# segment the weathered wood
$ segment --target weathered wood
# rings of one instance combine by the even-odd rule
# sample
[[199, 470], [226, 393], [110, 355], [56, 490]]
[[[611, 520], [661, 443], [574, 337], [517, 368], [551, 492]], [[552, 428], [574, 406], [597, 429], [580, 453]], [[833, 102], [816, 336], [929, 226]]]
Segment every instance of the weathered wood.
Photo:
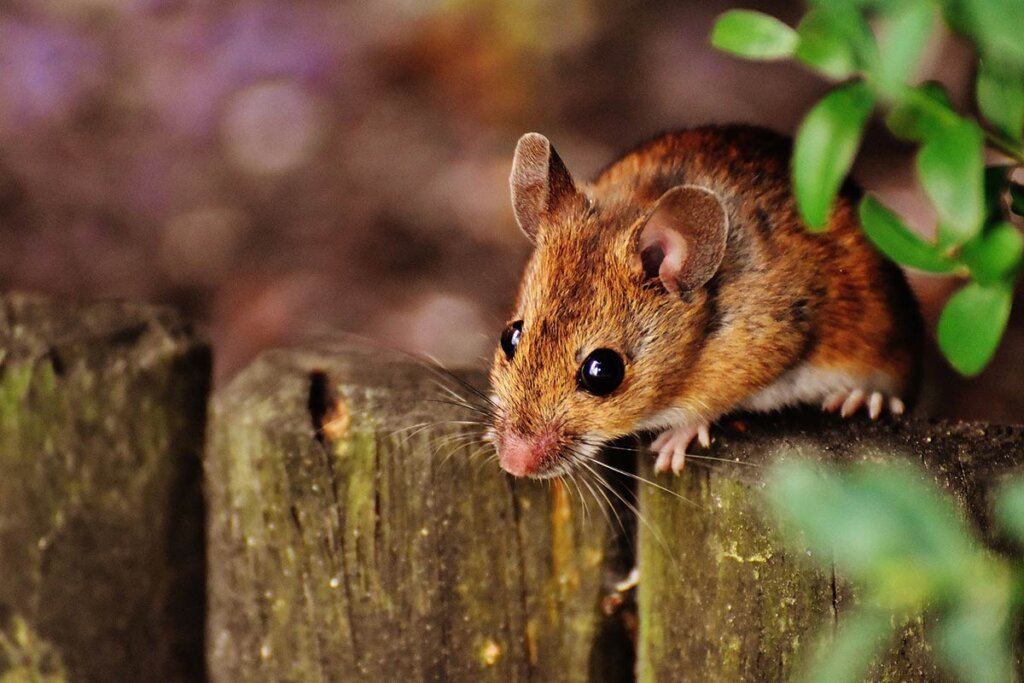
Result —
[[[950, 491], [982, 531], [987, 530], [988, 491], [1002, 478], [1019, 472], [1024, 461], [1024, 429], [964, 424], [928, 423], [909, 419], [871, 423], [863, 419], [849, 423], [811, 411], [726, 422], [708, 455], [737, 463], [715, 461], [709, 468], [693, 458], [680, 478], [660, 476], [653, 479], [689, 501], [650, 486], [641, 486], [641, 509], [648, 523], [639, 527], [639, 609], [638, 680], [642, 682], [688, 680], [709, 681], [787, 681], [807, 646], [821, 630], [841, 624], [855, 602], [851, 592], [834, 572], [815, 571], [805, 557], [795, 555], [780, 541], [761, 496], [761, 466], [784, 454], [831, 460], [910, 458], [921, 462], [945, 491]], [[922, 636], [924, 626], [919, 619], [899, 633], [888, 656], [874, 667], [872, 679], [887, 681], [942, 681]], [[649, 458], [641, 458], [641, 476], [652, 478]]]
[[203, 680], [204, 559], [200, 461], [210, 374], [210, 349], [168, 310], [109, 302], [84, 305], [64, 304], [30, 296], [0, 296], [0, 679], [102, 681]]
[[210, 520], [210, 609], [208, 659], [214, 681], [604, 681], [629, 679], [631, 660], [618, 652], [629, 647], [600, 612], [603, 585], [625, 567], [614, 551], [611, 528], [596, 510], [587, 521], [564, 485], [511, 481], [494, 465], [469, 456], [480, 447], [480, 430], [457, 422], [474, 419], [474, 414], [432, 399], [444, 398], [431, 371], [414, 363], [389, 361], [363, 353], [326, 348], [267, 353], [215, 397], [206, 467]]

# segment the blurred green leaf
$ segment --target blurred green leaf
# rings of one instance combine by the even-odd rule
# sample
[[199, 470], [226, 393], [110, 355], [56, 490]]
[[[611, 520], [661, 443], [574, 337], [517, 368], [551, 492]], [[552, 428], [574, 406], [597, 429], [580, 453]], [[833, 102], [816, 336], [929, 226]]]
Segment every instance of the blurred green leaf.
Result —
[[1024, 126], [1024, 81], [1002, 72], [988, 58], [980, 61], [976, 85], [976, 94], [979, 108], [982, 114], [1002, 135], [1015, 142], [1021, 139], [1022, 126]]
[[972, 538], [950, 502], [924, 482], [920, 473], [902, 463], [891, 463], [884, 467], [855, 466], [841, 476], [822, 473], [805, 462], [791, 461], [778, 464], [769, 472], [768, 498], [777, 515], [784, 523], [801, 531], [809, 549], [825, 562], [831, 557], [845, 576], [863, 583], [884, 607], [917, 609], [962, 572], [962, 563], [974, 557]]
[[829, 93], [810, 110], [797, 131], [792, 162], [794, 188], [797, 204], [802, 216], [812, 230], [820, 230], [825, 227], [833, 200], [854, 159], [866, 123], [874, 104], [874, 97], [866, 85], [859, 81], [840, 86]]
[[832, 3], [818, 6], [809, 11], [797, 26], [799, 40], [795, 50], [795, 57], [833, 79], [845, 79], [875, 58], [876, 48], [873, 34], [861, 14], [848, 4]]
[[964, 375], [972, 376], [981, 372], [993, 356], [1006, 326], [1012, 302], [1012, 286], [1001, 281], [984, 285], [977, 282], [970, 282], [951, 297], [941, 314], [938, 326], [938, 341], [944, 355], [954, 368]]
[[1019, 266], [1024, 252], [1024, 238], [1016, 227], [1005, 221], [995, 225], [983, 234], [965, 245], [962, 251], [963, 261], [968, 265], [974, 278], [983, 284], [991, 283], [1004, 277]]
[[[933, 639], [936, 652], [948, 669], [954, 671], [960, 680], [975, 683], [1007, 683], [1013, 680], [1013, 654], [1011, 648], [1008, 610], [1011, 599], [1007, 585], [1003, 595], [996, 594], [990, 599], [982, 601], [966, 601], [955, 609], [945, 614], [935, 628]], [[999, 588], [998, 582], [985, 588]]]
[[903, 84], [914, 76], [926, 43], [932, 32], [935, 24], [935, 8], [930, 2], [918, 2], [909, 4], [882, 27], [879, 49], [880, 54], [877, 68], [875, 72], [876, 82], [883, 93], [895, 94]]
[[996, 498], [995, 507], [995, 515], [1001, 528], [1014, 535], [1018, 542], [1024, 544], [1024, 478], [1018, 477], [1002, 486]]
[[944, 86], [935, 82], [928, 82], [905, 92], [887, 114], [885, 120], [887, 126], [894, 135], [905, 140], [917, 141], [933, 136], [947, 126], [958, 121], [959, 117], [953, 109]]
[[1018, 215], [1024, 215], [1024, 186], [1016, 183], [1011, 183], [1009, 187], [1011, 199], [1011, 209]]
[[711, 42], [717, 48], [749, 59], [777, 59], [792, 56], [798, 41], [797, 33], [790, 27], [770, 15], [748, 10], [733, 10], [723, 13], [717, 20], [712, 31]]
[[978, 51], [985, 59], [997, 59], [1006, 71], [1024, 76], [1024, 42], [1021, 38], [1021, 28], [1024, 24], [1024, 3], [1019, 0], [946, 0], [942, 5], [947, 20], [953, 29], [965, 35], [975, 43]]
[[924, 240], [910, 229], [892, 212], [871, 196], [867, 196], [860, 202], [859, 215], [863, 230], [873, 244], [888, 257], [902, 265], [924, 271], [936, 273], [947, 273], [953, 271], [957, 264], [946, 257], [938, 246]]
[[830, 633], [817, 644], [814, 660], [804, 674], [797, 679], [806, 683], [859, 683], [866, 680], [873, 659], [893, 630], [890, 615], [885, 611], [874, 609], [861, 609], [846, 618], [834, 636]]
[[975, 236], [981, 228], [984, 215], [983, 166], [983, 134], [973, 122], [961, 119], [957, 124], [929, 134], [918, 154], [917, 161], [918, 172], [924, 189], [939, 214], [940, 234], [940, 243], [962, 244]]

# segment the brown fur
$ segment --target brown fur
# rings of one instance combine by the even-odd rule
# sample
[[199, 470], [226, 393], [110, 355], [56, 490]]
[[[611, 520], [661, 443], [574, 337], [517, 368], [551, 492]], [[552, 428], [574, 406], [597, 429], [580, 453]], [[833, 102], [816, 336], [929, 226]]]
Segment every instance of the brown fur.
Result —
[[[759, 128], [735, 126], [701, 128], [663, 135], [636, 148], [603, 170], [592, 183], [579, 187], [586, 200], [563, 203], [540, 222], [535, 250], [525, 270], [513, 319], [525, 321], [520, 345], [512, 362], [498, 349], [490, 378], [502, 409], [494, 429], [500, 443], [502, 433], [534, 434], [555, 428], [566, 448], [583, 438], [605, 440], [631, 433], [658, 412], [673, 407], [712, 421], [793, 368], [804, 363], [866, 377], [884, 373], [906, 398], [916, 387], [921, 325], [915, 302], [900, 271], [877, 254], [862, 234], [856, 215], [857, 188], [845, 186], [823, 234], [810, 233], [799, 218], [789, 184], [789, 140]], [[725, 256], [717, 273], [702, 288], [675, 296], [646, 278], [636, 253], [637, 232], [659, 196], [681, 183], [705, 187], [717, 194], [727, 211], [730, 225]], [[625, 382], [612, 394], [601, 399], [576, 389], [577, 368], [588, 352], [603, 347], [619, 350], [626, 362]]]

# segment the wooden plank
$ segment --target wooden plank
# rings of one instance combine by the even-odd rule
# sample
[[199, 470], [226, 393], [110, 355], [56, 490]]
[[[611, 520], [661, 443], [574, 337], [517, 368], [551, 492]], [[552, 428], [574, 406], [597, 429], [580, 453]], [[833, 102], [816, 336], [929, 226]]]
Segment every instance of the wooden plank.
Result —
[[606, 653], [622, 650], [622, 643], [603, 647], [614, 628], [600, 610], [604, 584], [616, 577], [614, 533], [598, 512], [584, 520], [571, 490], [560, 484], [516, 482], [469, 452], [480, 448], [480, 429], [459, 422], [473, 419], [473, 413], [431, 400], [440, 396], [433, 372], [414, 363], [389, 361], [373, 355], [327, 347], [267, 353], [215, 397], [206, 472], [210, 517], [211, 612], [208, 635], [208, 661], [215, 681], [587, 681], [622, 680], [630, 671], [610, 664]]
[[[707, 455], [739, 463], [716, 462], [703, 466], [693, 458], [680, 478], [658, 476], [652, 480], [672, 490], [671, 494], [648, 485], [640, 488], [641, 509], [648, 523], [639, 526], [639, 635], [637, 668], [639, 681], [788, 681], [803, 651], [816, 634], [842, 623], [856, 601], [855, 595], [834, 572], [822, 572], [781, 543], [761, 496], [763, 466], [778, 457], [794, 455], [835, 462], [903, 457], [920, 462], [942, 488], [950, 492], [982, 532], [987, 534], [987, 493], [995, 482], [1020, 471], [1024, 449], [1024, 429], [904, 420], [873, 423], [863, 420], [845, 422], [808, 411], [730, 421], [716, 432], [716, 442]], [[919, 618], [900, 631], [889, 654], [874, 666], [873, 681], [942, 681], [923, 640], [924, 624]], [[640, 458], [640, 476], [652, 479], [650, 456]]]
[[177, 317], [165, 309], [110, 302], [78, 305], [23, 295], [0, 296], [0, 677], [4, 680], [163, 681], [203, 679], [204, 566], [200, 455], [210, 378], [210, 350]]

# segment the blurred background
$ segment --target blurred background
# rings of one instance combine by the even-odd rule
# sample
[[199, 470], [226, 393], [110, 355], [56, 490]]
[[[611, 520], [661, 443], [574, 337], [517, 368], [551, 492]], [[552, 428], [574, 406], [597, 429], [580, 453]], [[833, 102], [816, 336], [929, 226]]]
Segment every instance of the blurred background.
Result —
[[[79, 297], [115, 297], [171, 304], [204, 325], [216, 346], [216, 377], [223, 382], [264, 349], [340, 329], [451, 363], [478, 362], [490, 353], [510, 307], [528, 246], [512, 219], [506, 182], [515, 142], [522, 132], [537, 130], [551, 138], [575, 176], [584, 179], [636, 141], [662, 130], [711, 122], [748, 121], [791, 134], [808, 108], [829, 85], [795, 65], [747, 63], [713, 50], [707, 40], [713, 20], [730, 2], [571, 0], [376, 0], [372, 1], [8, 0], [0, 3], [0, 287]], [[966, 384], [934, 358], [923, 406], [928, 414], [1022, 422], [1024, 371], [1015, 360], [1024, 345], [1021, 320], [1014, 320], [995, 363], [981, 378]], [[874, 126], [853, 175], [928, 235], [935, 219], [913, 176], [912, 149]], [[970, 108], [968, 47], [950, 35], [932, 45], [923, 74], [946, 83], [960, 109]], [[912, 282], [931, 322], [955, 283], [914, 275]], [[797, 3], [747, 4], [794, 24], [804, 9]]]

